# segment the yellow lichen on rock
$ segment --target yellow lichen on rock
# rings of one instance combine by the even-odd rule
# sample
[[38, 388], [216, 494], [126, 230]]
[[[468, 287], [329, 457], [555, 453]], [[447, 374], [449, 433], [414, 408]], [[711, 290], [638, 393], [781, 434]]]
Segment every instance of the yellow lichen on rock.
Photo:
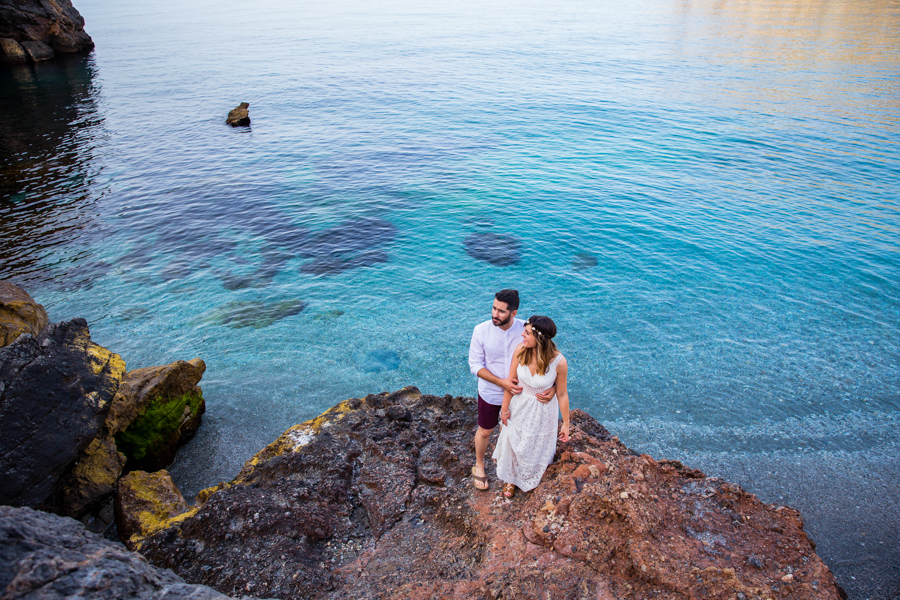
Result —
[[189, 507], [167, 471], [162, 470], [152, 473], [133, 471], [120, 479], [115, 504], [116, 522], [120, 535], [130, 549], [138, 550], [143, 539], [156, 532], [176, 525], [197, 512], [197, 507]]
[[43, 306], [34, 301], [26, 292], [14, 284], [4, 281], [0, 281], [0, 346], [5, 346], [11, 344], [21, 335], [27, 333], [35, 336], [49, 323], [48, 316]]
[[93, 440], [70, 470], [61, 480], [60, 493], [60, 503], [63, 514], [79, 516], [93, 503], [111, 494], [115, 491], [118, 478], [126, 461], [125, 456], [117, 451], [114, 441], [107, 437], [98, 437]]

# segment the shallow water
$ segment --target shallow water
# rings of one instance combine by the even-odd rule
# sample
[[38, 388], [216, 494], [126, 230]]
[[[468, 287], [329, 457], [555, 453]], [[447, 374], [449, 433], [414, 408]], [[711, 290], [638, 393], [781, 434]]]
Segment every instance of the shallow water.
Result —
[[[202, 383], [208, 409], [202, 429], [171, 469], [186, 494], [235, 475], [242, 462], [291, 425], [316, 415], [341, 399], [413, 384], [429, 394], [475, 394], [465, 357], [472, 326], [487, 318], [493, 291], [516, 286], [524, 297], [520, 316], [548, 314], [559, 324], [558, 344], [569, 359], [571, 403], [592, 413], [631, 447], [736, 481], [768, 501], [799, 507], [818, 549], [853, 598], [900, 598], [897, 426], [900, 419], [900, 124], [900, 6], [887, 0], [852, 2], [570, 2], [549, 8], [538, 3], [279, 2], [125, 5], [89, 0], [77, 4], [98, 47], [89, 57], [0, 71], [0, 277], [22, 284], [58, 320], [85, 316], [96, 341], [120, 353], [132, 368], [201, 356], [209, 367]], [[233, 129], [222, 124], [229, 109], [249, 101], [252, 126]]]

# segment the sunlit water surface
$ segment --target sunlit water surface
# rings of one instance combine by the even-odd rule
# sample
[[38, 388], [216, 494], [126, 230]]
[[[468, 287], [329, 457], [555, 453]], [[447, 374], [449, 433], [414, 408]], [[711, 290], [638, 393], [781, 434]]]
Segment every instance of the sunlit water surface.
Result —
[[[0, 275], [23, 285], [58, 320], [86, 317], [95, 341], [121, 354], [131, 369], [201, 356], [206, 362], [204, 425], [170, 470], [187, 495], [235, 475], [242, 462], [286, 429], [346, 398], [413, 384], [431, 394], [474, 395], [465, 355], [473, 325], [487, 318], [494, 290], [518, 287], [524, 300], [520, 315], [547, 314], [559, 325], [558, 344], [569, 360], [571, 404], [594, 415], [631, 447], [737, 481], [766, 501], [799, 507], [822, 555], [854, 598], [900, 598], [898, 425], [900, 421], [900, 125], [900, 6], [890, 0], [749, 2], [655, 0], [546, 3], [376, 1], [130, 3], [78, 0], [98, 49], [89, 57], [0, 70]], [[233, 129], [222, 124], [227, 111], [249, 101], [252, 126]]]

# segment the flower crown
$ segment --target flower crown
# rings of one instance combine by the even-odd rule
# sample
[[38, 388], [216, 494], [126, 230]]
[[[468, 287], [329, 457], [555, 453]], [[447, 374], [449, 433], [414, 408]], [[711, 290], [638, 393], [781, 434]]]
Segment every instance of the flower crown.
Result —
[[544, 336], [545, 334], [535, 327], [535, 325], [529, 321], [525, 321], [525, 325], [530, 325], [532, 328], [533, 333], [534, 333], [540, 336]]

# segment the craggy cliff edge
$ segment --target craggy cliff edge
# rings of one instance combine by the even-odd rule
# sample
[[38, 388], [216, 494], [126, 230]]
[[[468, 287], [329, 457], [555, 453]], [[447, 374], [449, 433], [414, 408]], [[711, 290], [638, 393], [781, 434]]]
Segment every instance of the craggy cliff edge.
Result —
[[202, 491], [193, 507], [184, 502], [166, 474], [135, 474], [120, 481], [116, 510], [121, 536], [154, 564], [170, 568], [187, 581], [209, 585], [227, 594], [249, 593], [280, 598], [480, 598], [700, 599], [836, 599], [844, 596], [805, 533], [797, 510], [766, 504], [738, 487], [672, 461], [660, 461], [630, 451], [590, 416], [576, 409], [571, 416], [575, 431], [570, 442], [561, 445], [539, 488], [506, 501], [491, 471], [492, 490], [480, 493], [470, 485], [472, 432], [477, 412], [473, 398], [427, 396], [412, 388], [345, 401], [313, 420], [292, 428], [247, 462], [235, 481]]
[[0, 62], [14, 63], [35, 62], [52, 59], [57, 54], [82, 52], [90, 50], [94, 47], [94, 43], [84, 29], [84, 20], [70, 0], [0, 0]]

